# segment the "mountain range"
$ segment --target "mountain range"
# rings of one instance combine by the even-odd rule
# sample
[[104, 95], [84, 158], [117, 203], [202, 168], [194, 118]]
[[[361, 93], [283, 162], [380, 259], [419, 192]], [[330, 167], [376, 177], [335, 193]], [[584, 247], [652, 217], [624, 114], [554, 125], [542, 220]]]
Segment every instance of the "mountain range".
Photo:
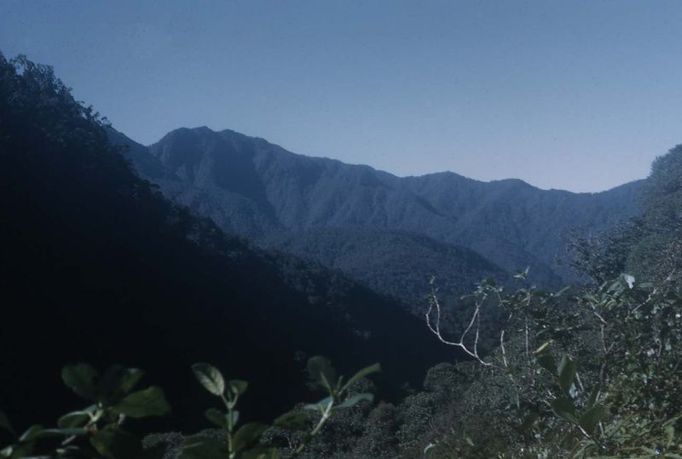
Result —
[[569, 240], [604, 231], [638, 214], [639, 180], [601, 193], [575, 193], [558, 190], [542, 190], [516, 179], [482, 182], [449, 172], [402, 178], [364, 165], [349, 165], [336, 160], [297, 155], [269, 142], [228, 130], [217, 132], [205, 127], [176, 129], [151, 146], [143, 146], [114, 131], [111, 135], [116, 143], [128, 146], [124, 153], [141, 176], [158, 186], [169, 199], [213, 220], [224, 231], [246, 237], [262, 247], [284, 251], [333, 267], [381, 292], [395, 296], [415, 311], [423, 310], [419, 299], [428, 292], [428, 283], [432, 274], [446, 294], [456, 295], [465, 292], [485, 276], [508, 280], [509, 275], [530, 267], [530, 281], [548, 289], [578, 278], [570, 267]]

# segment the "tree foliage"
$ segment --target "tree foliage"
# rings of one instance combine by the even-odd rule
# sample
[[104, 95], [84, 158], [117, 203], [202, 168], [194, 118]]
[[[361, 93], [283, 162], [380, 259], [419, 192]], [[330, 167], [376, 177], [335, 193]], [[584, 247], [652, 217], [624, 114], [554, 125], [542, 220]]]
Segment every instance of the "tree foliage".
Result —
[[[260, 439], [269, 426], [254, 422], [241, 423], [238, 401], [248, 389], [248, 382], [237, 379], [227, 380], [218, 369], [207, 363], [195, 363], [191, 369], [201, 386], [221, 401], [224, 409], [212, 408], [205, 411], [205, 418], [217, 428], [190, 435], [174, 434], [152, 436], [148, 439], [143, 439], [124, 428], [127, 418], [140, 419], [169, 414], [170, 407], [162, 390], [156, 386], [134, 391], [144, 374], [138, 369], [112, 366], [101, 375], [93, 366], [84, 363], [63, 367], [62, 374], [63, 383], [88, 403], [86, 407], [63, 415], [58, 419], [56, 429], [34, 424], [21, 434], [16, 433], [6, 415], [0, 410], [0, 428], [10, 433], [13, 439], [11, 444], [0, 449], [0, 458], [15, 459], [27, 458], [158, 459], [172, 457], [176, 459], [272, 459], [298, 457], [313, 438], [317, 436], [336, 413], [353, 407], [363, 401], [372, 402], [372, 394], [351, 392], [358, 382], [381, 369], [378, 364], [361, 369], [346, 381], [336, 373], [328, 359], [316, 355], [307, 361], [311, 382], [325, 390], [329, 396], [319, 402], [304, 406], [315, 415], [301, 421], [301, 411], [291, 411], [277, 418], [274, 423], [278, 428], [303, 431], [304, 435], [298, 442], [287, 447], [266, 446]], [[313, 426], [308, 430], [308, 420], [313, 420]]]

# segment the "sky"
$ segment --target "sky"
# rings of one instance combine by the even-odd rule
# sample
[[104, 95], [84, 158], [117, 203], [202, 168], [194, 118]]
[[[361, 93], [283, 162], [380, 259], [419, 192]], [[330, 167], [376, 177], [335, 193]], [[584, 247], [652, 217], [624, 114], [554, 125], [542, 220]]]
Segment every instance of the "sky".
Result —
[[538, 187], [597, 192], [648, 175], [651, 161], [682, 141], [682, 1], [447, 0], [241, 0], [0, 0], [0, 49], [8, 58], [20, 53], [37, 62], [51, 65], [78, 99], [92, 105], [118, 129], [136, 141], [150, 145], [172, 129], [205, 125], [215, 130], [230, 129], [266, 139], [296, 153], [370, 165], [404, 177], [447, 170], [480, 180], [520, 178]]

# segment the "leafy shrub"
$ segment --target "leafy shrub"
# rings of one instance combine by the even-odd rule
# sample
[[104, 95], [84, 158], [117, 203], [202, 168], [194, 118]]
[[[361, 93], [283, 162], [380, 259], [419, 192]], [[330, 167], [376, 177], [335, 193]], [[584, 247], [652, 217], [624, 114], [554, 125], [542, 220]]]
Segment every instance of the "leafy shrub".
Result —
[[161, 388], [154, 386], [133, 392], [144, 373], [137, 369], [112, 366], [101, 375], [89, 364], [81, 364], [64, 367], [62, 374], [63, 382], [76, 394], [91, 404], [80, 410], [68, 413], [57, 420], [58, 427], [47, 429], [38, 425], [32, 426], [21, 435], [17, 435], [4, 413], [0, 412], [0, 428], [8, 431], [14, 438], [13, 443], [0, 451], [0, 458], [15, 459], [32, 457], [39, 458], [174, 459], [274, 459], [282, 457], [293, 458], [300, 456], [306, 446], [318, 435], [333, 416], [363, 401], [372, 401], [373, 397], [370, 393], [352, 393], [351, 388], [368, 375], [380, 371], [378, 364], [364, 368], [347, 380], [338, 375], [327, 358], [317, 356], [310, 359], [307, 368], [312, 384], [325, 390], [328, 396], [316, 403], [305, 405], [304, 410], [317, 414], [312, 427], [308, 429], [309, 416], [297, 410], [284, 414], [275, 420], [274, 425], [280, 428], [304, 432], [298, 442], [287, 449], [263, 445], [260, 439], [269, 426], [259, 423], [240, 424], [240, 414], [237, 408], [239, 399], [247, 391], [248, 383], [239, 379], [226, 380], [218, 369], [206, 363], [197, 363], [191, 367], [200, 384], [221, 402], [223, 409], [210, 408], [205, 411], [205, 418], [217, 427], [191, 435], [176, 433], [150, 435], [143, 440], [122, 428], [128, 418], [138, 419], [165, 415], [171, 411]]
[[[12, 459], [49, 454], [59, 457], [152, 458], [157, 457], [158, 449], [145, 449], [138, 438], [122, 427], [127, 418], [137, 419], [167, 414], [171, 410], [160, 387], [152, 386], [141, 390], [133, 391], [143, 376], [143, 372], [137, 369], [111, 366], [101, 376], [96, 369], [86, 363], [64, 367], [62, 371], [62, 380], [73, 392], [90, 403], [82, 409], [68, 413], [58, 419], [56, 428], [45, 428], [39, 425], [32, 425], [23, 434], [16, 436], [14, 443], [0, 451], [0, 457]], [[0, 414], [0, 425], [14, 434], [14, 431], [5, 416]]]
[[450, 433], [428, 448], [428, 457], [531, 457], [535, 458], [624, 457], [682, 457], [682, 396], [677, 388], [682, 386], [682, 373], [678, 364], [682, 359], [682, 292], [680, 279], [669, 277], [666, 281], [654, 284], [636, 282], [633, 276], [623, 275], [614, 281], [585, 292], [570, 294], [565, 291], [554, 294], [524, 288], [507, 295], [497, 286], [484, 284], [476, 294], [481, 297], [496, 298], [496, 304], [508, 313], [509, 321], [500, 337], [500, 347], [496, 352], [481, 359], [480, 374], [470, 388], [462, 394], [471, 406], [460, 402], [461, 418]]

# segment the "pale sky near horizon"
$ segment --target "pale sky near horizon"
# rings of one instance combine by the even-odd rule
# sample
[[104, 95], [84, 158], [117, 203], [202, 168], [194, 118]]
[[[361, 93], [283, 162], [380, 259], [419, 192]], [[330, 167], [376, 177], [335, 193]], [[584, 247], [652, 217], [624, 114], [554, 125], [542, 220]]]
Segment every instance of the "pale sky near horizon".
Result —
[[400, 175], [414, 175], [447, 170], [480, 180], [519, 178], [539, 187], [597, 192], [647, 175], [651, 161], [682, 140], [682, 1], [583, 0], [561, 1], [246, 0], [0, 0], [0, 50], [9, 58], [21, 52], [37, 62], [53, 65], [58, 76], [84, 101], [109, 118], [115, 127], [140, 143], [151, 144], [174, 128], [206, 125], [217, 130], [227, 128], [266, 139], [297, 153], [365, 164]]

